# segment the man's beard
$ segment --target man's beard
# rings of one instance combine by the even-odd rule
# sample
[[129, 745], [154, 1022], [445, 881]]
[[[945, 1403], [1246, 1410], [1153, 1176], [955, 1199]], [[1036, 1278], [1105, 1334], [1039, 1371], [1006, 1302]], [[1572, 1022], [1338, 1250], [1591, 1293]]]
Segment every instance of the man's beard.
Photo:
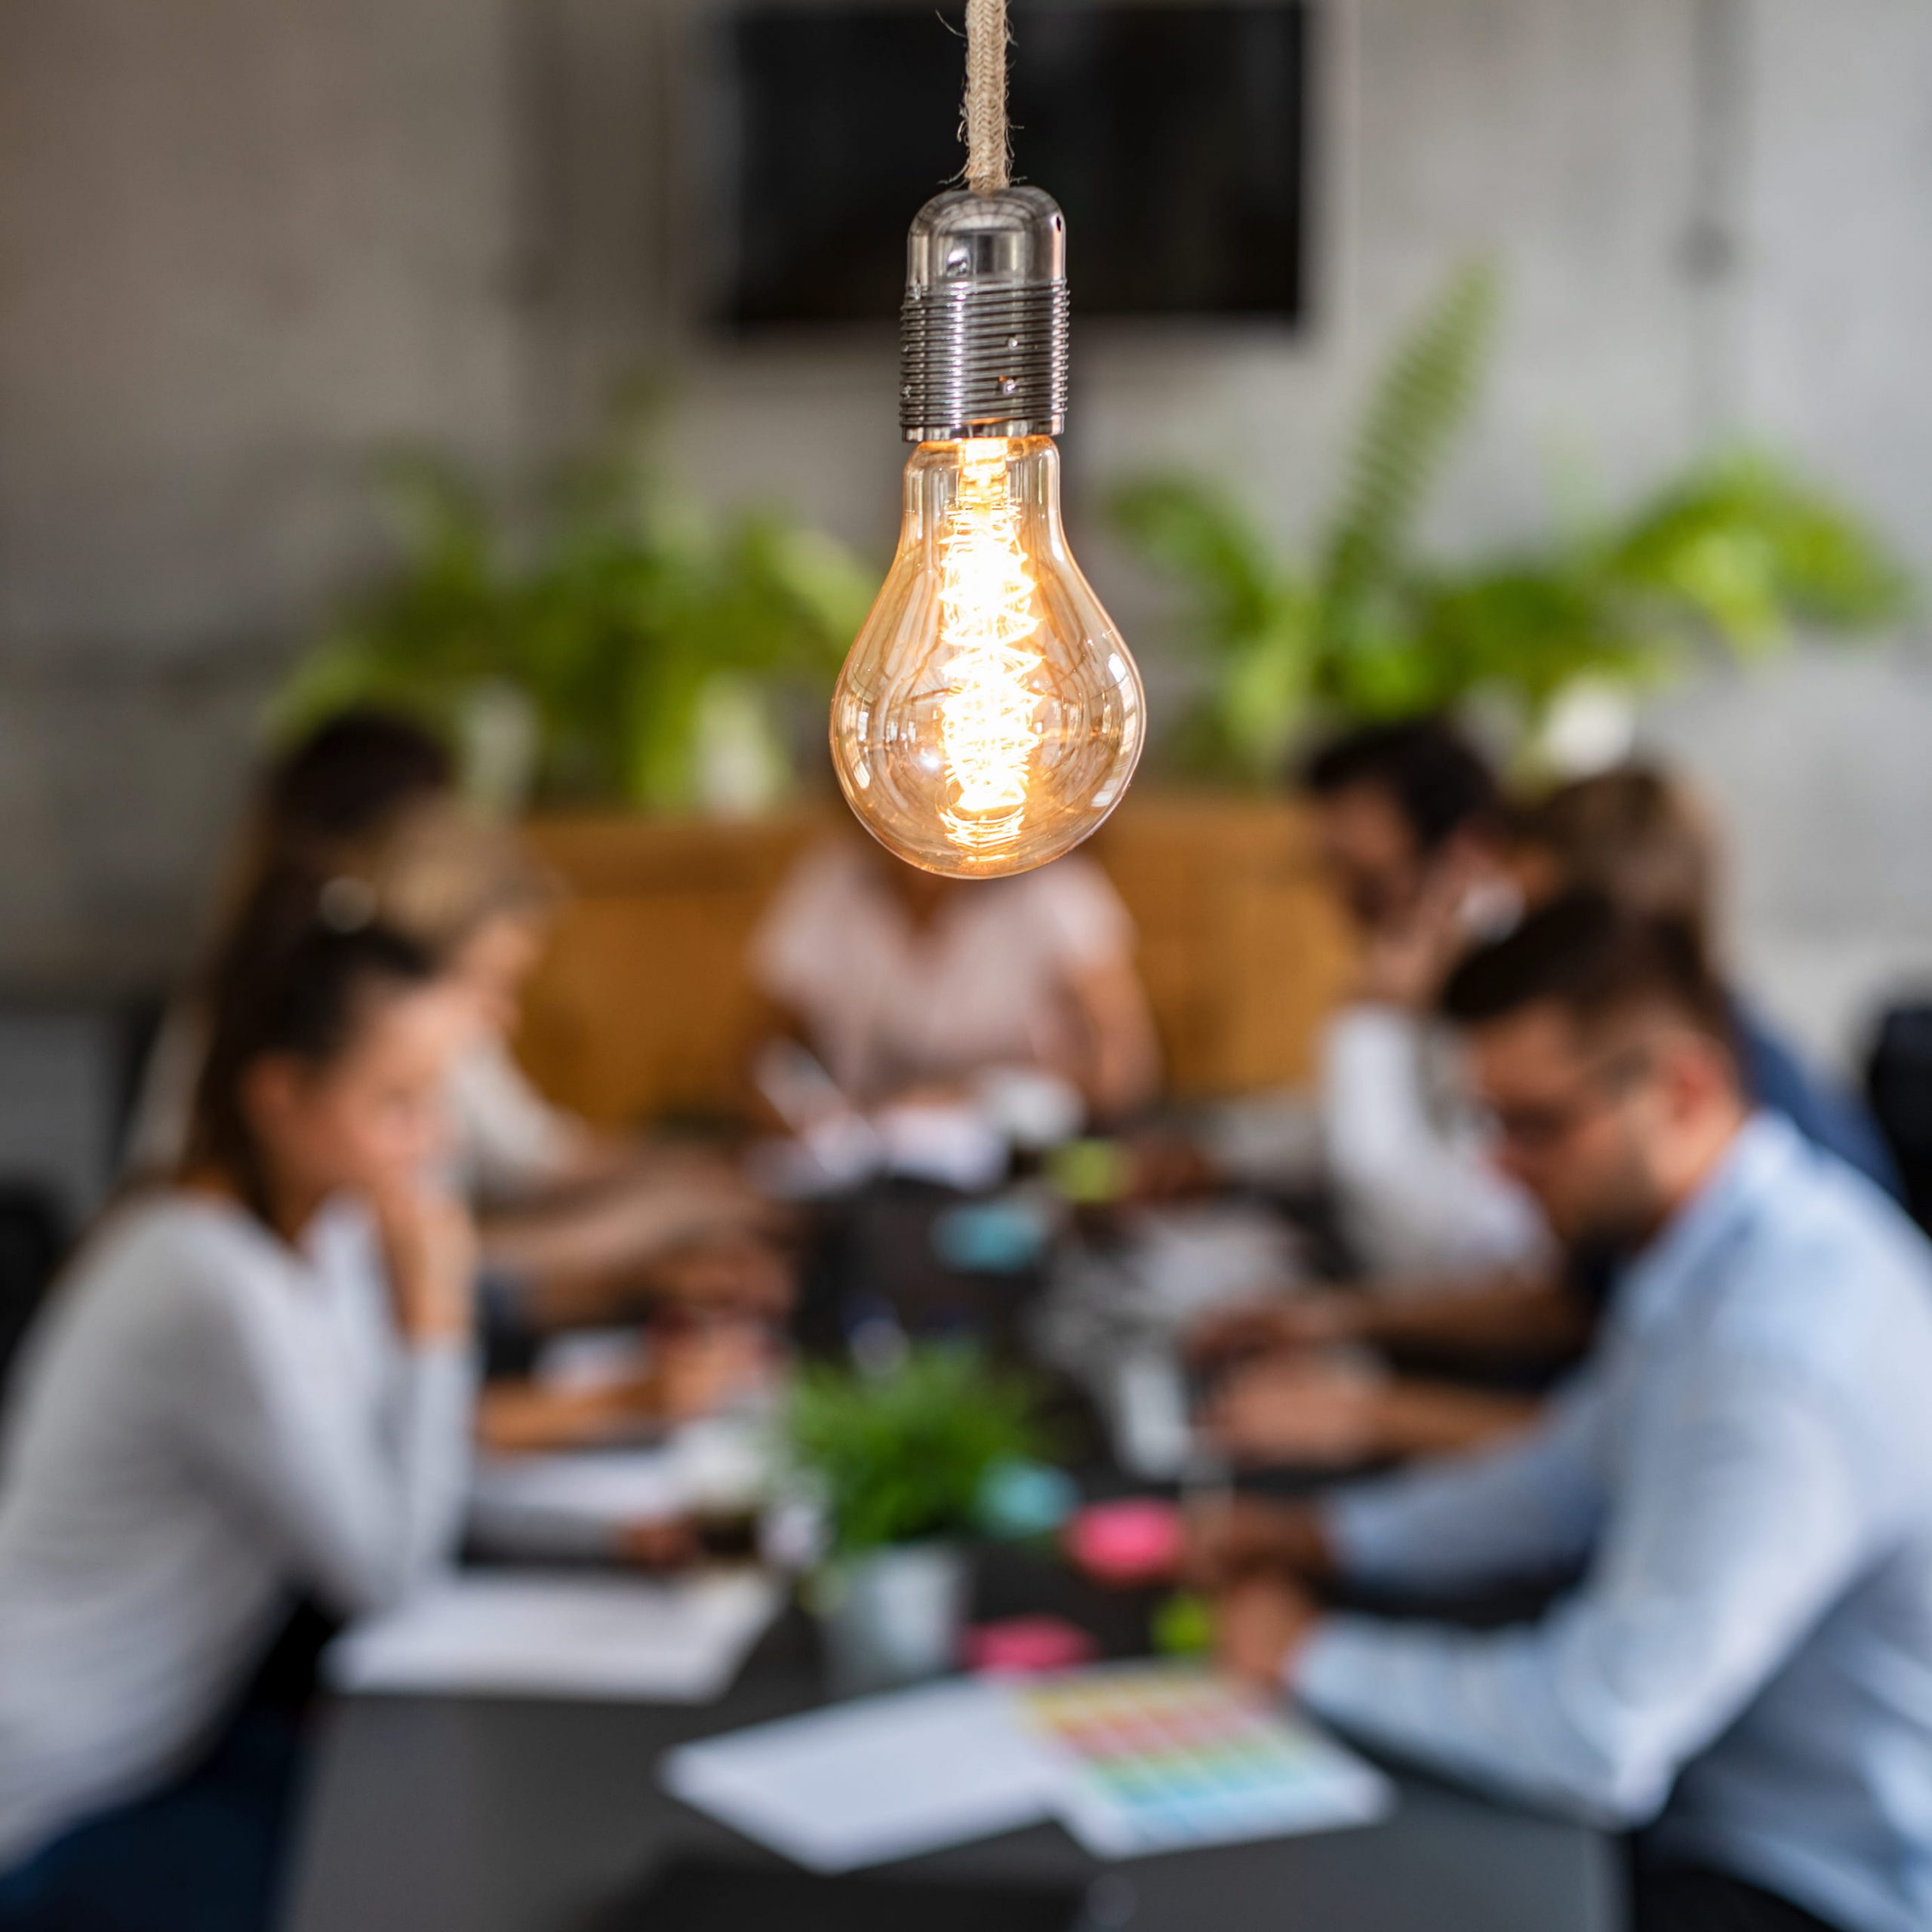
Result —
[[1657, 1230], [1663, 1212], [1658, 1194], [1640, 1165], [1634, 1159], [1614, 1189], [1608, 1189], [1577, 1221], [1567, 1235], [1566, 1244], [1573, 1254], [1607, 1257], [1614, 1260], [1627, 1260], [1645, 1247]]

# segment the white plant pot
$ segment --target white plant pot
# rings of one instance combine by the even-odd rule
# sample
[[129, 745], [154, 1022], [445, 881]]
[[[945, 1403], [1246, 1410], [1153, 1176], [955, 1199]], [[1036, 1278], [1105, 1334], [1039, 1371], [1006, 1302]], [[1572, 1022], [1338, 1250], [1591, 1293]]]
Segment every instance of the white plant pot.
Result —
[[851, 1694], [901, 1686], [942, 1675], [957, 1663], [967, 1607], [969, 1569], [964, 1551], [950, 1544], [924, 1544], [884, 1549], [843, 1564], [829, 1578], [820, 1614], [829, 1675], [835, 1692]]
[[1561, 781], [1591, 777], [1624, 762], [1631, 756], [1637, 736], [1638, 710], [1636, 696], [1629, 688], [1596, 677], [1574, 678], [1556, 694], [1530, 748], [1531, 761]]
[[525, 811], [534, 790], [541, 747], [540, 722], [534, 703], [521, 688], [501, 679], [489, 679], [471, 686], [460, 701], [456, 726], [464, 792], [473, 803], [494, 815], [512, 819]]
[[770, 810], [783, 798], [791, 777], [786, 750], [767, 694], [754, 680], [723, 674], [706, 681], [693, 713], [693, 776], [697, 804], [707, 816], [728, 818], [746, 817]]

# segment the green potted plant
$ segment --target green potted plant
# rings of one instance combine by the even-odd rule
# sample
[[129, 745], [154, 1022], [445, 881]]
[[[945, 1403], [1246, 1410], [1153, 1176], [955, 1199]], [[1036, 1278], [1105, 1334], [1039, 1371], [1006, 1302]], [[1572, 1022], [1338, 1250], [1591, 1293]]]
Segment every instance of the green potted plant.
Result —
[[874, 584], [844, 547], [792, 517], [768, 509], [709, 515], [672, 489], [653, 462], [650, 413], [632, 409], [598, 448], [498, 497], [488, 494], [445, 463], [420, 455], [391, 459], [380, 475], [398, 553], [394, 566], [343, 610], [334, 627], [300, 662], [276, 703], [276, 723], [292, 731], [355, 702], [377, 701], [414, 710], [445, 726], [492, 777], [501, 802], [630, 806], [659, 811], [758, 808], [783, 795], [791, 781], [791, 725], [818, 718]]
[[1038, 1458], [1042, 1445], [1033, 1385], [1026, 1377], [996, 1368], [970, 1346], [931, 1345], [915, 1347], [884, 1371], [811, 1364], [800, 1371], [785, 1417], [792, 1467], [823, 1515], [823, 1555], [808, 1597], [821, 1620], [832, 1679], [845, 1690], [878, 1687], [940, 1673], [956, 1661], [969, 1585], [968, 1543], [982, 1527], [989, 1491], [1004, 1472]]
[[1908, 576], [1878, 535], [1832, 496], [1765, 453], [1739, 450], [1708, 457], [1629, 509], [1578, 514], [1543, 540], [1501, 555], [1454, 563], [1426, 558], [1417, 549], [1416, 527], [1475, 408], [1494, 339], [1499, 291], [1488, 269], [1466, 265], [1398, 343], [1371, 398], [1313, 558], [1306, 564], [1281, 558], [1227, 493], [1183, 475], [1143, 475], [1112, 493], [1110, 517], [1143, 559], [1182, 592], [1181, 637], [1208, 672], [1168, 750], [1183, 774], [1266, 784], [1311, 718], [1361, 719], [1417, 714], [1472, 702], [1504, 710], [1532, 754], [1567, 700], [1589, 691], [1627, 694], [1658, 680], [1708, 644], [1747, 660], [1772, 651], [1798, 629], [1855, 635], [1894, 623], [1910, 606]]

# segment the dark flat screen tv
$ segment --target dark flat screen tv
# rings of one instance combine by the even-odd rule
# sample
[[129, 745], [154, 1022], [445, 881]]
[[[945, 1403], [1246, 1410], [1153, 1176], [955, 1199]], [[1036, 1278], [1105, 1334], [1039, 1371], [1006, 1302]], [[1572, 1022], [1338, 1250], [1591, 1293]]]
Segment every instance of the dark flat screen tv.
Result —
[[[1309, 25], [1307, 6], [1281, 0], [1195, 0], [1195, 4], [1137, 4], [1137, 0], [1014, 0], [1010, 63], [1015, 175], [1052, 193], [1067, 217], [1069, 279], [1075, 316], [1225, 318], [1292, 325], [1304, 310]], [[920, 204], [957, 178], [964, 158], [956, 135], [964, 55], [959, 5], [751, 2], [715, 17], [707, 29], [700, 131], [710, 161], [704, 229], [712, 243], [706, 305], [713, 321], [746, 331], [894, 318], [901, 297], [906, 225]]]

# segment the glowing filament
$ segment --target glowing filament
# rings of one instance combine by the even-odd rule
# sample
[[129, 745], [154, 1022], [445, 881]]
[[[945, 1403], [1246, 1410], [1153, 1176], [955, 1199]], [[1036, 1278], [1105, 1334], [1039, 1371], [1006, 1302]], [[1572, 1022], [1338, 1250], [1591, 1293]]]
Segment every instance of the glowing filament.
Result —
[[941, 811], [949, 835], [958, 844], [978, 848], [1008, 842], [1018, 835], [1025, 814], [1029, 761], [1043, 735], [1035, 718], [1041, 697], [1032, 681], [1044, 663], [1041, 651], [1026, 647], [1040, 624], [1034, 610], [1035, 586], [1020, 543], [1018, 515], [1007, 486], [1008, 446], [1002, 439], [968, 440], [962, 446], [959, 493], [942, 534], [939, 618], [948, 688], [939, 705], [940, 737], [954, 798]]

